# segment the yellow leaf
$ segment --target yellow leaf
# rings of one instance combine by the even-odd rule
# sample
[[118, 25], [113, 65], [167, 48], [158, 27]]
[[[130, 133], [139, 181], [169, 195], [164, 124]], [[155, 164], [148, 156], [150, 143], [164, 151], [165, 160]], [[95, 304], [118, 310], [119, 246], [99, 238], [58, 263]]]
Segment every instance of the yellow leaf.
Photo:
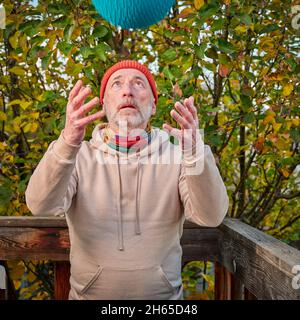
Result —
[[6, 121], [7, 120], [7, 116], [4, 112], [0, 111], [0, 121]]
[[29, 282], [33, 282], [36, 278], [36, 276], [31, 272], [29, 272], [27, 276], [27, 278]]
[[269, 123], [270, 122], [274, 123], [275, 122], [274, 117], [273, 115], [267, 115], [266, 118], [264, 118], [262, 122], [264, 125]]
[[31, 129], [31, 123], [27, 123], [24, 127], [23, 130], [25, 133], [29, 132]]
[[20, 265], [17, 265], [15, 266], [11, 269], [9, 274], [11, 279], [14, 280], [20, 280], [20, 279], [22, 276], [24, 272], [24, 267]]
[[273, 127], [276, 133], [277, 132], [278, 132], [282, 125], [282, 123], [273, 123]]
[[9, 38], [9, 42], [13, 49], [16, 49], [18, 45], [18, 41], [20, 33], [19, 31], [18, 31], [14, 33], [14, 35]]
[[283, 168], [282, 170], [281, 168], [281, 171], [285, 178], [286, 176], [286, 178], [289, 177], [290, 173], [289, 175], [289, 171]]
[[30, 116], [34, 119], [38, 119], [40, 115], [40, 113], [38, 112], [34, 112], [33, 114], [32, 112]]
[[197, 11], [198, 10], [204, 5], [204, 0], [194, 0], [194, 5]]
[[292, 124], [296, 126], [299, 126], [300, 124], [300, 119], [292, 119]]
[[16, 290], [20, 289], [21, 285], [21, 281], [14, 281], [15, 288]]
[[20, 105], [23, 110], [27, 109], [29, 105], [30, 106], [32, 103], [32, 101], [27, 101], [23, 100], [17, 99], [12, 101], [8, 104], [9, 106], [14, 105]]
[[0, 142], [0, 149], [1, 151], [5, 150], [5, 149], [7, 146], [8, 145], [4, 142]]
[[231, 79], [230, 82], [231, 86], [235, 89], [238, 89], [240, 87], [240, 83], [239, 80], [235, 79]]
[[180, 12], [179, 17], [179, 18], [183, 18], [183, 19], [188, 17], [190, 14], [194, 12], [194, 10], [192, 8], [188, 7], [184, 9]]
[[24, 76], [25, 74], [25, 70], [22, 68], [17, 66], [13, 66], [15, 67], [9, 69], [8, 71], [15, 74], [20, 76]]
[[17, 133], [21, 133], [20, 126], [20, 118], [18, 117], [14, 119], [13, 122], [13, 130]]
[[237, 33], [243, 33], [247, 32], [248, 27], [245, 25], [240, 25], [236, 27], [235, 30]]
[[225, 95], [224, 97], [223, 95], [223, 101], [225, 105], [229, 105], [230, 104], [232, 100], [231, 97]]
[[38, 123], [35, 122], [31, 124], [30, 132], [36, 132], [38, 128]]
[[290, 84], [286, 84], [283, 88], [283, 95], [285, 96], [289, 96], [293, 90], [293, 85], [289, 83]]

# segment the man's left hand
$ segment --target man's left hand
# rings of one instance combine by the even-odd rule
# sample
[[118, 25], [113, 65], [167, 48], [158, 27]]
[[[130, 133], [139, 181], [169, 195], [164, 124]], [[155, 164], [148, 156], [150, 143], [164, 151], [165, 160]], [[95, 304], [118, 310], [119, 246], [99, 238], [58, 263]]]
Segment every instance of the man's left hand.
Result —
[[173, 136], [178, 139], [183, 151], [188, 151], [196, 149], [197, 134], [199, 134], [199, 123], [196, 106], [194, 106], [194, 97], [190, 96], [184, 100], [183, 104], [179, 102], [176, 102], [175, 105], [176, 110], [172, 109], [170, 113], [176, 122], [180, 125], [181, 129], [174, 128], [170, 125], [165, 123], [163, 127], [167, 132]]

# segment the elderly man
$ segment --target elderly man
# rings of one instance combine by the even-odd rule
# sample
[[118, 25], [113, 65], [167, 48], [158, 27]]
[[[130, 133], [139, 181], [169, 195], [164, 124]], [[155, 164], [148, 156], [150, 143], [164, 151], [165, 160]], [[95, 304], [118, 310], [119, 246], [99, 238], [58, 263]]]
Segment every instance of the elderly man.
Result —
[[[184, 100], [183, 104], [178, 102], [170, 113], [179, 125], [180, 129], [164, 124], [164, 130], [150, 126], [149, 119], [156, 112], [157, 96], [156, 86], [153, 76], [145, 66], [135, 61], [125, 59], [107, 70], [101, 82], [100, 99], [104, 109], [92, 115], [86, 114], [100, 102], [97, 97], [83, 104], [92, 91], [79, 80], [70, 93], [67, 107], [65, 127], [58, 139], [52, 142], [30, 179], [26, 194], [27, 205], [34, 215], [54, 215], [65, 214], [68, 225], [71, 245], [70, 256], [71, 270], [69, 299], [159, 299], [178, 300], [183, 299], [183, 289], [181, 275], [181, 265], [182, 249], [180, 243], [184, 220], [187, 219], [199, 225], [215, 227], [221, 223], [228, 209], [228, 196], [210, 147], [204, 143], [198, 129], [199, 124], [193, 97]], [[107, 115], [108, 123], [100, 123], [95, 127], [90, 141], [83, 141], [86, 125]], [[179, 140], [179, 144], [170, 143], [169, 133]]]

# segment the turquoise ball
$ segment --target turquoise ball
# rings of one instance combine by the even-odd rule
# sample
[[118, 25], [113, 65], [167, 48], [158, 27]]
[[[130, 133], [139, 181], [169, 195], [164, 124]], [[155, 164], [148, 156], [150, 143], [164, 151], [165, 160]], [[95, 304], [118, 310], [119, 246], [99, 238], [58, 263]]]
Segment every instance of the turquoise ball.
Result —
[[120, 27], [123, 29], [135, 29], [146, 28], [162, 20], [169, 12], [172, 6], [175, 2], [175, 0], [92, 0], [93, 3], [96, 9], [103, 18], [108, 21], [112, 24]]

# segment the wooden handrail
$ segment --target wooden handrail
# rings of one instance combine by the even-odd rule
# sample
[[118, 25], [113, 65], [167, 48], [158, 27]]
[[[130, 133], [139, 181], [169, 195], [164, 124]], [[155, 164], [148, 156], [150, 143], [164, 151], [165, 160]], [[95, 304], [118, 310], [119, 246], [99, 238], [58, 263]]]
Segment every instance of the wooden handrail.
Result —
[[[249, 299], [255, 297], [259, 299], [300, 299], [300, 289], [293, 289], [292, 284], [293, 275], [292, 268], [296, 265], [300, 265], [300, 251], [236, 219], [226, 218], [222, 224], [216, 228], [201, 227], [185, 220], [183, 235], [181, 239], [183, 250], [182, 265], [195, 260], [214, 261], [216, 266], [216, 299]], [[68, 291], [69, 262], [69, 252], [70, 246], [67, 226], [65, 218], [55, 217], [0, 217], [0, 261], [15, 260], [51, 260], [56, 262], [56, 283], [59, 287], [55, 290], [57, 299], [65, 298]]]

